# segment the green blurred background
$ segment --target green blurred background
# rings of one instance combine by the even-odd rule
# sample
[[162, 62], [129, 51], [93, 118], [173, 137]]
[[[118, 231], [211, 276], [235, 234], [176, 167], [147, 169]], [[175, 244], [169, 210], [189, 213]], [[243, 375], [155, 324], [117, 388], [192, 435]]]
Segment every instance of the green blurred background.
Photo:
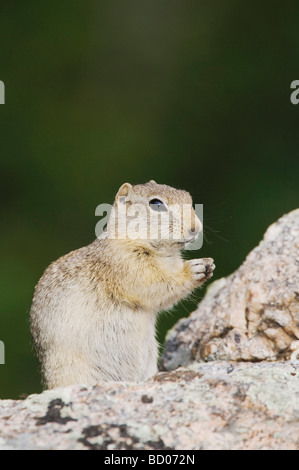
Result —
[[[214, 279], [230, 274], [260, 240], [267, 226], [283, 214], [298, 206], [299, 107], [290, 103], [290, 83], [298, 78], [299, 4], [294, 2], [264, 2], [169, 0], [150, 1], [141, 0], [100, 2], [95, 0], [75, 1], [2, 1], [0, 8], [0, 79], [6, 84], [6, 104], [0, 107], [1, 205], [1, 285], [0, 338], [6, 346], [6, 365], [0, 365], [0, 398], [14, 398], [41, 390], [38, 364], [33, 353], [28, 326], [28, 316], [34, 287], [46, 266], [65, 253], [90, 243], [95, 237], [95, 207], [102, 202], [111, 202], [122, 182], [140, 183], [152, 180], [190, 191], [196, 203], [204, 203], [205, 242], [201, 251], [187, 253], [193, 257], [212, 256], [217, 266]], [[168, 328], [195, 308], [195, 302], [185, 302], [160, 320], [158, 333], [161, 343]], [[203, 296], [203, 290], [196, 295], [198, 300]]]

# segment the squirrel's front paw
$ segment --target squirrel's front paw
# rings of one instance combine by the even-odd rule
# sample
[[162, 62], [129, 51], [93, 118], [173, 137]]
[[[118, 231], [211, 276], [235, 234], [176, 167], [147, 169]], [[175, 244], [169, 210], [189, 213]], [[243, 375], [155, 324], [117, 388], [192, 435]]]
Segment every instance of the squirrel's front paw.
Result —
[[200, 259], [196, 259], [190, 260], [188, 262], [192, 272], [194, 276], [194, 279], [198, 285], [200, 285], [211, 277], [212, 277], [215, 267], [214, 260], [211, 258], [204, 258]]

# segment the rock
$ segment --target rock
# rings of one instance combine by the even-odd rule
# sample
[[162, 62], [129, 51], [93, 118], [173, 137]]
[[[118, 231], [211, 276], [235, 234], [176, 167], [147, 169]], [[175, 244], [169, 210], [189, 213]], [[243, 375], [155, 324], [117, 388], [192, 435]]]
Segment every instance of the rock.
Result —
[[106, 383], [94, 387], [76, 386], [46, 391], [19, 401], [0, 400], [0, 449], [46, 449], [153, 450], [242, 449], [299, 449], [299, 285], [299, 209], [283, 217], [268, 229], [261, 244], [251, 252], [241, 267], [229, 277], [213, 283], [196, 311], [187, 319], [182, 319], [169, 334], [161, 366], [169, 371], [161, 372], [145, 383]]
[[231, 361], [271, 361], [296, 358], [299, 348], [299, 208], [284, 216], [268, 228], [262, 241], [248, 256], [239, 269], [229, 276], [213, 283], [196, 311], [191, 314], [189, 318], [180, 320], [167, 336], [165, 348], [160, 367], [165, 370], [171, 370], [194, 361], [226, 360]]
[[11, 449], [104, 449], [108, 450], [123, 449], [127, 450], [140, 449], [178, 450], [211, 449], [299, 449], [299, 364], [288, 362], [239, 363], [220, 362], [194, 363], [187, 367], [170, 372], [161, 372], [144, 384], [112, 383], [91, 387], [75, 386], [47, 391], [39, 395], [32, 395], [22, 401], [0, 400], [0, 450]]

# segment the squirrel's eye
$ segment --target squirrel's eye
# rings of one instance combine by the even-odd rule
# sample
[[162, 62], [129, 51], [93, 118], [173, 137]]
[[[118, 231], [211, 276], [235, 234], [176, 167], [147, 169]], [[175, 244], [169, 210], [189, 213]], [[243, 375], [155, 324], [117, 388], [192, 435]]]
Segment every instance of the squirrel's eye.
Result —
[[155, 198], [155, 199], [150, 200], [149, 204], [150, 204], [151, 209], [154, 209], [152, 210], [160, 212], [164, 211], [167, 211], [166, 207], [163, 202], [158, 199]]

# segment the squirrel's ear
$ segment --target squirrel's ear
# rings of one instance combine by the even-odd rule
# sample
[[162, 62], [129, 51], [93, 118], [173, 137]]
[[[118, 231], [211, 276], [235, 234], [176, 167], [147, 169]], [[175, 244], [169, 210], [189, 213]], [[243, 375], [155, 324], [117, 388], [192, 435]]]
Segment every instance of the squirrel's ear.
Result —
[[127, 197], [129, 194], [132, 188], [132, 185], [129, 183], [124, 183], [119, 189], [117, 195], [116, 194], [116, 199], [122, 197]]

